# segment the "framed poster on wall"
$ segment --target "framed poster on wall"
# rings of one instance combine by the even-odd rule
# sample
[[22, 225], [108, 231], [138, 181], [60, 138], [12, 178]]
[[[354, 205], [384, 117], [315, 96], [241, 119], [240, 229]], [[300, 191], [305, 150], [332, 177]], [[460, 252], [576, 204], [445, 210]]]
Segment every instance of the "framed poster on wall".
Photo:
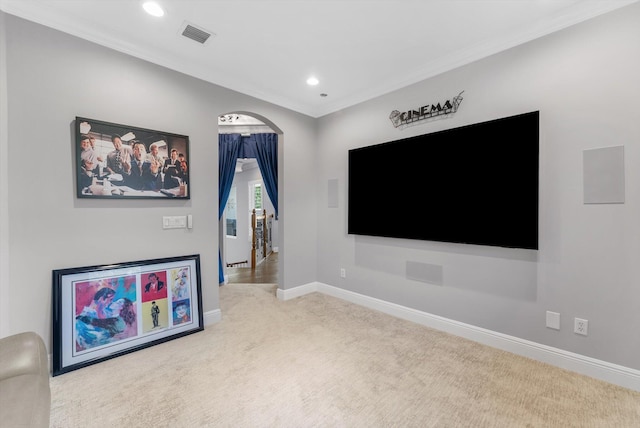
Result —
[[61, 269], [53, 271], [53, 377], [58, 375], [157, 344], [203, 330], [203, 320], [199, 255], [185, 256], [94, 266]]
[[155, 198], [190, 199], [189, 184], [189, 136], [181, 135], [80, 117], [75, 118], [75, 147], [76, 189], [78, 198], [119, 199], [146, 199]]

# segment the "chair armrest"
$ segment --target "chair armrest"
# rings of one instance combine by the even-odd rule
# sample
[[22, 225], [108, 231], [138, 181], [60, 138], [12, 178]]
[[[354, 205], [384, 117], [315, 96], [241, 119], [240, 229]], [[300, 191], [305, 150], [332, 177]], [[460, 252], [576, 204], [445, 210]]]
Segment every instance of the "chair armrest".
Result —
[[39, 374], [48, 377], [49, 373], [48, 364], [48, 359], [45, 345], [41, 337], [33, 332], [26, 332], [10, 336], [0, 339], [0, 380], [26, 374]]

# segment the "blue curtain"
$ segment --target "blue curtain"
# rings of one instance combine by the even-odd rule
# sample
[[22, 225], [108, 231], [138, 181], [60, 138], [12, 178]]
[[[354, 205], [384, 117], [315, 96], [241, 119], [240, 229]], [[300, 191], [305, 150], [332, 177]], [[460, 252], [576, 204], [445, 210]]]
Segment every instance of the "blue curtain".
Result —
[[[224, 211], [231, 189], [234, 177], [236, 165], [241, 144], [241, 138], [240, 134], [219, 134], [219, 221]], [[220, 249], [219, 251], [219, 283], [224, 283], [224, 272], [222, 264]]]
[[275, 210], [275, 218], [278, 219], [278, 175], [277, 166], [278, 144], [277, 134], [273, 133], [260, 133], [251, 135], [255, 142], [255, 157], [262, 175], [266, 190]]

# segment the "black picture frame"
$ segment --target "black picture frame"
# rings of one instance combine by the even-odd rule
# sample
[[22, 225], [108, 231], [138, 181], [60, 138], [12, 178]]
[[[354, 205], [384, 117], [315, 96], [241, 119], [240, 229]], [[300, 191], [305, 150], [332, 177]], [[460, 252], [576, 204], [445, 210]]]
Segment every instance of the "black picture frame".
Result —
[[204, 330], [199, 255], [174, 257], [52, 270], [53, 338], [52, 375], [55, 376], [200, 331]]
[[[78, 198], [101, 199], [190, 199], [190, 179], [189, 136], [108, 122], [77, 116], [75, 120], [75, 157], [76, 193]], [[135, 164], [137, 160], [141, 161], [140, 167]], [[153, 154], [153, 145], [158, 152]]]

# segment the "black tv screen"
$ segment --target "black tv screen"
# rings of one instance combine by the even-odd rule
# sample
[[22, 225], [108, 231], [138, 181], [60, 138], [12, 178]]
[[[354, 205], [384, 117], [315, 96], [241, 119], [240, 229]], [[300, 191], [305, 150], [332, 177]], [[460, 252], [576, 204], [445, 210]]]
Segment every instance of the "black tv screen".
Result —
[[348, 233], [352, 234], [530, 249], [538, 249], [539, 127], [539, 111], [489, 121], [350, 150], [348, 164]]

